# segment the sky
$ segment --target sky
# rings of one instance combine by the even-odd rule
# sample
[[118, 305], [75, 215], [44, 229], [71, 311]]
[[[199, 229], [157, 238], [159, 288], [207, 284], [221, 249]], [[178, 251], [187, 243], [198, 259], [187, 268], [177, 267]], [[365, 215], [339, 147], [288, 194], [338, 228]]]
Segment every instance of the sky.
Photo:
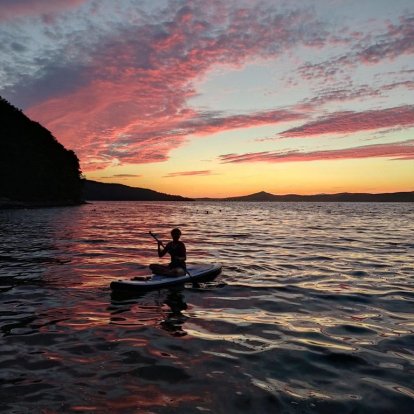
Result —
[[227, 197], [265, 191], [275, 194], [304, 194], [354, 192], [375, 192], [414, 191], [414, 2], [410, 0], [179, 0], [52, 0], [0, 0], [0, 95], [51, 131], [58, 141], [78, 155], [83, 173], [87, 178], [104, 182], [113, 182], [191, 197]]

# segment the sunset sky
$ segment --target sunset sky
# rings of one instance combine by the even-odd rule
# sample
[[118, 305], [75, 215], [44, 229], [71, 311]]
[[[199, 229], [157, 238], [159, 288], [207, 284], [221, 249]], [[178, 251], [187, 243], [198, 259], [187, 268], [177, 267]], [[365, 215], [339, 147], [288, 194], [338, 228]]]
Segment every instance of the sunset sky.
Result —
[[150, 1], [120, 0], [0, 0], [0, 95], [50, 130], [60, 142], [77, 153], [86, 178], [107, 182], [116, 182], [184, 196], [231, 196], [266, 191], [276, 194], [298, 193], [377, 192], [414, 191], [414, 0], [196, 0]]

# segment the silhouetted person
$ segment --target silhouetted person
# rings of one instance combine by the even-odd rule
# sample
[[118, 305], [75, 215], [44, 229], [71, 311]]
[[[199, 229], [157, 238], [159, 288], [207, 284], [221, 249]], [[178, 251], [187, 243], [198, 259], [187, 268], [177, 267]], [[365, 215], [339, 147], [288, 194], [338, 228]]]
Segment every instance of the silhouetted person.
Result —
[[159, 264], [152, 264], [149, 266], [151, 270], [154, 274], [158, 274], [166, 276], [181, 276], [186, 274], [186, 248], [184, 243], [180, 240], [181, 232], [178, 228], [174, 228], [171, 232], [172, 239], [165, 247], [162, 242], [157, 239], [158, 245], [158, 256], [161, 258], [167, 254], [167, 253], [171, 255], [171, 260], [168, 266], [163, 265]]

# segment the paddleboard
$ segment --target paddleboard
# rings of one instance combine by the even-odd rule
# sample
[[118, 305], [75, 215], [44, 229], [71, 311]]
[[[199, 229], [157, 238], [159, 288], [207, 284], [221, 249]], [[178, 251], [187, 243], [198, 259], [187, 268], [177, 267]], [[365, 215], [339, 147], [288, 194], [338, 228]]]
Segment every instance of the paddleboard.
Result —
[[194, 283], [211, 281], [212, 280], [221, 273], [222, 268], [221, 264], [216, 263], [214, 264], [192, 265], [187, 266], [188, 273], [183, 276], [172, 277], [153, 274], [149, 275], [145, 280], [136, 280], [132, 279], [128, 280], [120, 280], [111, 282], [110, 287], [113, 291], [129, 293], [127, 292], [145, 292], [153, 290], [158, 290], [188, 283]]

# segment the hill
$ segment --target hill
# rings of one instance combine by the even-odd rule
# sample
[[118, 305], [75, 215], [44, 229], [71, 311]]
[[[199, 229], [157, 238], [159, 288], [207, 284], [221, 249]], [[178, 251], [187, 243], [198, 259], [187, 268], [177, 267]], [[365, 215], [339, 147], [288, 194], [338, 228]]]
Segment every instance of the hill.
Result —
[[265, 192], [250, 194], [250, 195], [220, 199], [222, 201], [245, 201], [260, 202], [264, 201], [293, 202], [414, 202], [414, 192], [378, 193], [380, 194], [362, 193], [349, 193], [327, 194], [305, 195], [290, 194], [286, 195], [276, 195]]
[[74, 152], [66, 149], [48, 130], [38, 123], [31, 120], [24, 114], [0, 96], [0, 204], [6, 206], [21, 203], [25, 206], [34, 205], [57, 205], [76, 204], [81, 202], [81, 173], [78, 158]]
[[136, 187], [132, 187], [120, 184], [105, 183], [89, 180], [84, 180], [83, 191], [83, 196], [85, 200], [94, 201], [92, 200], [119, 201], [189, 201], [192, 199], [174, 195], [165, 194], [153, 190]]
[[262, 191], [260, 192], [244, 196], [232, 197], [226, 198], [227, 201], [274, 201], [275, 197], [279, 197], [274, 195], [273, 194]]

